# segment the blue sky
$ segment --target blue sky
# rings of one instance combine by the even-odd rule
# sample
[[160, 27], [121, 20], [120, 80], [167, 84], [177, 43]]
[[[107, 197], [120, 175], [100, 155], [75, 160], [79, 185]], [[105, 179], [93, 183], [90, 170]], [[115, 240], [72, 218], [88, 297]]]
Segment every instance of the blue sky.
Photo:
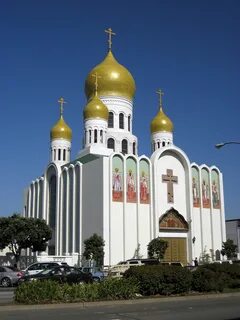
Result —
[[240, 141], [239, 123], [240, 119], [239, 95], [240, 89], [240, 1], [205, 0], [197, 1], [177, 0], [107, 1], [42, 0], [40, 1], [13, 0], [0, 2], [0, 101], [2, 118], [0, 132], [2, 138], [0, 164], [0, 215], [8, 215], [22, 210], [23, 190], [33, 180], [43, 173], [49, 161], [49, 131], [58, 119], [59, 111], [57, 100], [62, 95], [68, 101], [64, 115], [66, 121], [73, 130], [72, 159], [82, 147], [83, 125], [82, 113], [86, 100], [84, 94], [84, 81], [89, 71], [104, 58], [107, 48], [107, 39], [103, 29], [110, 27], [117, 33], [113, 40], [113, 52], [118, 61], [130, 70], [136, 82], [137, 89], [134, 104], [133, 132], [139, 138], [139, 154], [150, 155], [150, 123], [157, 111], [158, 99], [155, 90], [161, 87], [165, 93], [163, 98], [164, 110], [174, 123], [174, 143], [186, 152], [191, 162], [218, 166], [224, 175], [225, 207], [227, 219], [240, 218], [239, 210], [240, 206], [240, 145], [228, 145], [219, 150], [213, 148], [216, 143], [224, 141]]

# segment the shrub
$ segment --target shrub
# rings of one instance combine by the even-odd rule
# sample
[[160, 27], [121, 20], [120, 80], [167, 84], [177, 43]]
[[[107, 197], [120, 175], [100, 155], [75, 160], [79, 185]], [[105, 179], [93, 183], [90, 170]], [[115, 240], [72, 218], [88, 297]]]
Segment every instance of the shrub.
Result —
[[193, 279], [192, 280], [192, 289], [196, 291], [203, 292], [209, 292], [211, 291], [222, 292], [228, 280], [222, 273], [215, 272], [212, 270], [208, 268], [203, 267], [199, 267], [198, 269], [192, 272]]
[[133, 267], [127, 270], [124, 275], [125, 278], [130, 278], [137, 282], [139, 286], [139, 290], [142, 295], [151, 295], [160, 294], [165, 295], [185, 293], [189, 291], [191, 287], [191, 283], [192, 277], [190, 271], [184, 268], [176, 266], [165, 266], [157, 265], [155, 266], [147, 266]]
[[34, 281], [21, 284], [15, 291], [15, 301], [19, 303], [32, 304], [64, 302], [76, 302], [80, 301], [82, 302], [104, 300], [131, 299], [135, 297], [138, 291], [138, 287], [136, 283], [130, 280], [124, 279], [109, 279], [100, 283], [86, 284], [74, 284], [76, 285], [60, 284], [52, 280], [44, 281]]

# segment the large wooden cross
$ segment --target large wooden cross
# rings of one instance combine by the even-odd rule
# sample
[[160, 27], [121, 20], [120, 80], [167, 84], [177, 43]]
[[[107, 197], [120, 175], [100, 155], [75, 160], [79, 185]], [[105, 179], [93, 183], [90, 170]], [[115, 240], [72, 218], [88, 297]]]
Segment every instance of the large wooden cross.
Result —
[[178, 182], [178, 178], [177, 176], [173, 176], [173, 170], [171, 169], [167, 169], [167, 175], [162, 175], [162, 182], [167, 182], [167, 189], [168, 199], [168, 203], [172, 203], [174, 202], [173, 187], [173, 183], [177, 183]]

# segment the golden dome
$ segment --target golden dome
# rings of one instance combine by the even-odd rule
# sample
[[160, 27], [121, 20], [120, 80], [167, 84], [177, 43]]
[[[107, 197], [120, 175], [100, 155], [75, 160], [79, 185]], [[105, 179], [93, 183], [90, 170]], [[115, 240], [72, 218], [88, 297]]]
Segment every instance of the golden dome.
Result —
[[151, 133], [162, 132], [173, 132], [173, 124], [171, 120], [169, 119], [163, 111], [162, 107], [160, 107], [160, 109], [155, 118], [152, 120], [151, 125]]
[[61, 114], [60, 118], [53, 128], [51, 129], [50, 136], [51, 140], [58, 139], [64, 139], [70, 141], [71, 141], [72, 137], [72, 131], [71, 129], [65, 122], [62, 115]]
[[95, 93], [95, 82], [93, 76], [94, 74], [98, 74], [101, 79], [99, 82], [98, 91], [99, 96], [117, 96], [124, 97], [131, 100], [133, 99], [135, 92], [135, 82], [131, 74], [125, 67], [118, 63], [110, 49], [108, 53], [103, 61], [92, 69], [90, 73], [89, 73], [85, 82], [85, 92], [87, 99], [91, 98]]
[[97, 119], [105, 119], [107, 122], [108, 118], [108, 109], [104, 103], [98, 98], [97, 94], [95, 94], [93, 98], [92, 97], [86, 106], [83, 113], [84, 113], [84, 119], [88, 119], [92, 118]]

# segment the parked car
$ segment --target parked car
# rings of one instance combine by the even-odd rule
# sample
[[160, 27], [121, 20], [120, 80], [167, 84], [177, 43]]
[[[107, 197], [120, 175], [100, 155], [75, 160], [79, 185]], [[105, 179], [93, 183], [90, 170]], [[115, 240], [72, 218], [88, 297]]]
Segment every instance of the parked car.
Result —
[[46, 269], [36, 274], [31, 274], [33, 275], [27, 274], [20, 278], [18, 283], [20, 284], [26, 282], [34, 281], [39, 280], [37, 281], [51, 280], [56, 281], [60, 283], [66, 283], [70, 284], [79, 283], [92, 283], [93, 281], [92, 275], [89, 273], [85, 273], [80, 270], [77, 268], [64, 265], [61, 266], [57, 266], [53, 268], [49, 269]]
[[17, 285], [19, 280], [23, 275], [24, 274], [20, 271], [15, 271], [12, 269], [6, 266], [1, 266], [0, 269], [0, 285], [4, 287], [9, 287], [15, 285]]
[[27, 275], [33, 275], [38, 273], [44, 270], [53, 268], [59, 266], [63, 265], [67, 265], [66, 263], [62, 262], [54, 262], [50, 261], [52, 262], [37, 262], [30, 265], [24, 270], [21, 270]]
[[100, 268], [94, 267], [80, 267], [82, 268], [78, 268], [82, 271], [86, 273], [87, 271], [87, 273], [91, 273], [92, 277], [93, 277], [93, 281], [98, 282], [102, 281], [104, 278], [104, 272], [99, 269]]

